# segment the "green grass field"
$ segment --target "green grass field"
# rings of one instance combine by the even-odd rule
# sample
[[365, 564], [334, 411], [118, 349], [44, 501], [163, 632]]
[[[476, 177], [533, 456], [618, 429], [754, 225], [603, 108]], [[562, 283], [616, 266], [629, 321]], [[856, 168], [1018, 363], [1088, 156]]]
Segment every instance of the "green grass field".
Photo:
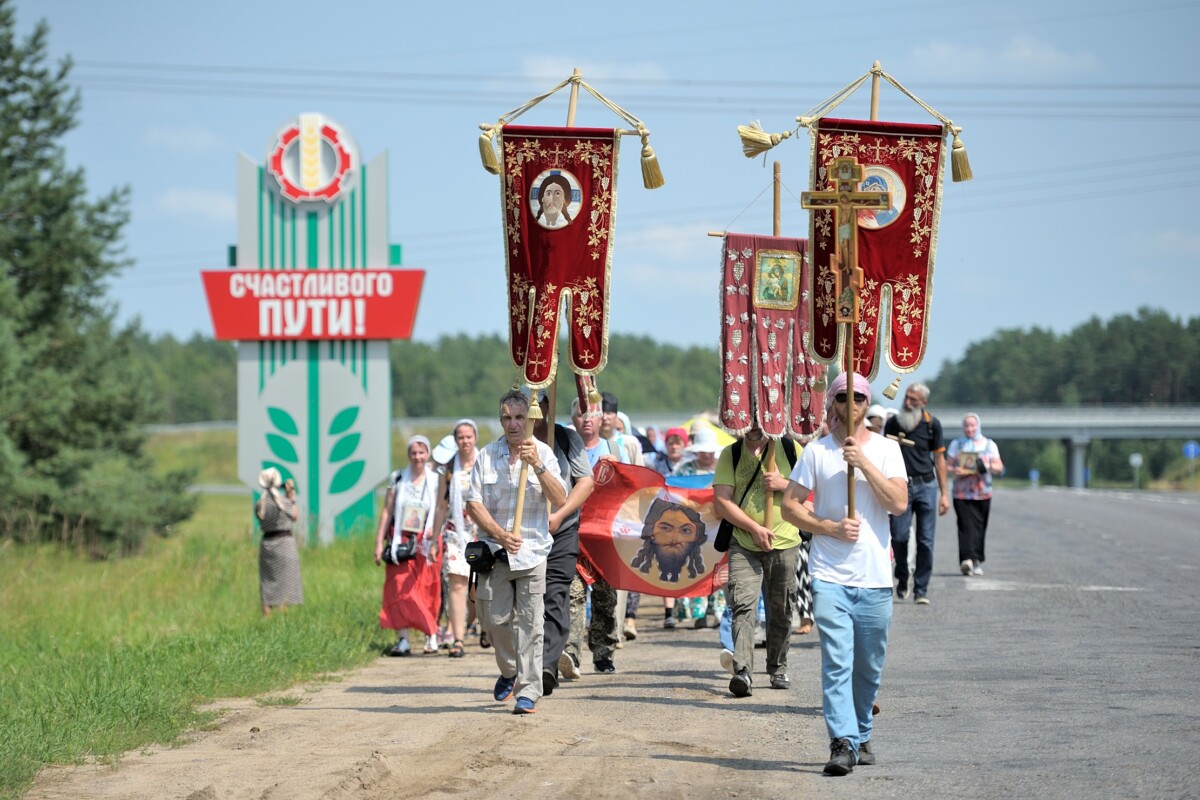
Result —
[[364, 539], [301, 550], [305, 605], [263, 620], [258, 603], [257, 546], [251, 537], [249, 499], [209, 494], [201, 498], [198, 514], [169, 539], [151, 541], [141, 556], [95, 563], [49, 546], [23, 547], [0, 543], [0, 711], [0, 798], [17, 798], [43, 764], [110, 758], [149, 743], [169, 743], [207, 720], [196, 708], [218, 698], [255, 695], [370, 661], [386, 643], [377, 621], [381, 574]]

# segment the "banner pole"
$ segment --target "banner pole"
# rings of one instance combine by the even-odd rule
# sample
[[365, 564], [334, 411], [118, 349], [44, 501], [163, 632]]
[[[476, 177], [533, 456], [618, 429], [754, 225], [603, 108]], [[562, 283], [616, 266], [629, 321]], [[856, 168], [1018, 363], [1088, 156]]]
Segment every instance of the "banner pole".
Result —
[[[775, 161], [773, 165], [773, 236], [777, 237], [781, 236], [781, 162]], [[766, 449], [764, 473], [773, 473], [778, 471], [776, 463], [776, 442], [775, 438], [770, 438]], [[773, 527], [774, 493], [768, 490], [765, 492], [766, 500], [764, 514], [764, 525], [769, 529]]]

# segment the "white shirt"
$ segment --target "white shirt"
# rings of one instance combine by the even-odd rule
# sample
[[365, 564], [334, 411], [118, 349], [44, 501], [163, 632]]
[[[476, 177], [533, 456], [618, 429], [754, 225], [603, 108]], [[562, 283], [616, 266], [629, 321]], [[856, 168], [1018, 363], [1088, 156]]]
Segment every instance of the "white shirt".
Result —
[[[515, 514], [517, 491], [522, 462], [519, 458], [513, 463], [509, 463], [510, 450], [506, 439], [502, 438], [478, 451], [465, 499], [469, 502], [481, 502], [498, 524], [506, 530], [512, 531]], [[522, 543], [517, 553], [508, 553], [509, 567], [514, 570], [531, 569], [546, 560], [553, 544], [553, 538], [549, 531], [549, 509], [537, 475], [530, 467], [527, 477], [521, 524]], [[534, 440], [540, 460], [547, 470], [566, 489], [557, 458], [550, 447], [538, 440]], [[479, 539], [487, 542], [494, 553], [502, 547], [480, 527]]]
[[[809, 567], [812, 578], [858, 588], [892, 588], [892, 573], [889, 553], [890, 530], [888, 513], [868, 484], [861, 470], [855, 470], [856, 513], [861, 519], [858, 541], [851, 543], [826, 535], [815, 535], [812, 540]], [[840, 520], [846, 516], [848, 496], [847, 489], [847, 468], [839, 441], [828, 435], [806, 446], [790, 478], [814, 492], [814, 513], [823, 519]], [[878, 467], [886, 479], [908, 478], [899, 444], [873, 432], [862, 448], [867, 458]]]

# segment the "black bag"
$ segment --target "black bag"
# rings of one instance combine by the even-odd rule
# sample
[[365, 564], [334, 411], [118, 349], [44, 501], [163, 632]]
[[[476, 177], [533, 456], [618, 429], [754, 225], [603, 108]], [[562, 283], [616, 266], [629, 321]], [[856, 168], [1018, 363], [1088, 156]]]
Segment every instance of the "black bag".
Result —
[[[714, 549], [720, 552], [728, 552], [735, 526], [722, 518], [714, 540]], [[797, 457], [794, 444], [789, 439], [780, 439], [781, 446], [791, 467], [794, 467]], [[741, 455], [742, 441], [737, 441], [732, 446], [733, 471], [735, 472]], [[758, 469], [747, 485], [738, 504], [740, 508], [753, 482], [758, 476], [762, 468], [762, 464], [760, 460]]]
[[489, 547], [484, 541], [474, 541], [467, 544], [465, 549], [464, 558], [474, 574], [485, 573], [492, 571], [497, 559]]
[[398, 565], [415, 557], [417, 550], [418, 535], [411, 532], [402, 532], [395, 535], [386, 543], [381, 557], [384, 562], [389, 564]]

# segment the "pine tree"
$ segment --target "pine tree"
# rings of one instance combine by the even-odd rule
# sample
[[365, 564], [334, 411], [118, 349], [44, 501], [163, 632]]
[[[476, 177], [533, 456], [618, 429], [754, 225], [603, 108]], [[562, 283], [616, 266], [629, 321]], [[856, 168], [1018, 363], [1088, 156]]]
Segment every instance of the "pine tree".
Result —
[[147, 533], [189, 516], [192, 502], [177, 490], [187, 476], [153, 477], [143, 450], [138, 425], [146, 419], [152, 403], [147, 372], [132, 350], [137, 328], [117, 329], [112, 304], [105, 299], [105, 281], [126, 265], [121, 256], [121, 232], [128, 219], [126, 188], [89, 201], [83, 169], [68, 167], [61, 138], [76, 125], [80, 99], [67, 83], [71, 63], [47, 64], [47, 26], [42, 22], [23, 42], [16, 37], [14, 2], [0, 0], [0, 533], [19, 538], [56, 538], [101, 553], [134, 550]]

